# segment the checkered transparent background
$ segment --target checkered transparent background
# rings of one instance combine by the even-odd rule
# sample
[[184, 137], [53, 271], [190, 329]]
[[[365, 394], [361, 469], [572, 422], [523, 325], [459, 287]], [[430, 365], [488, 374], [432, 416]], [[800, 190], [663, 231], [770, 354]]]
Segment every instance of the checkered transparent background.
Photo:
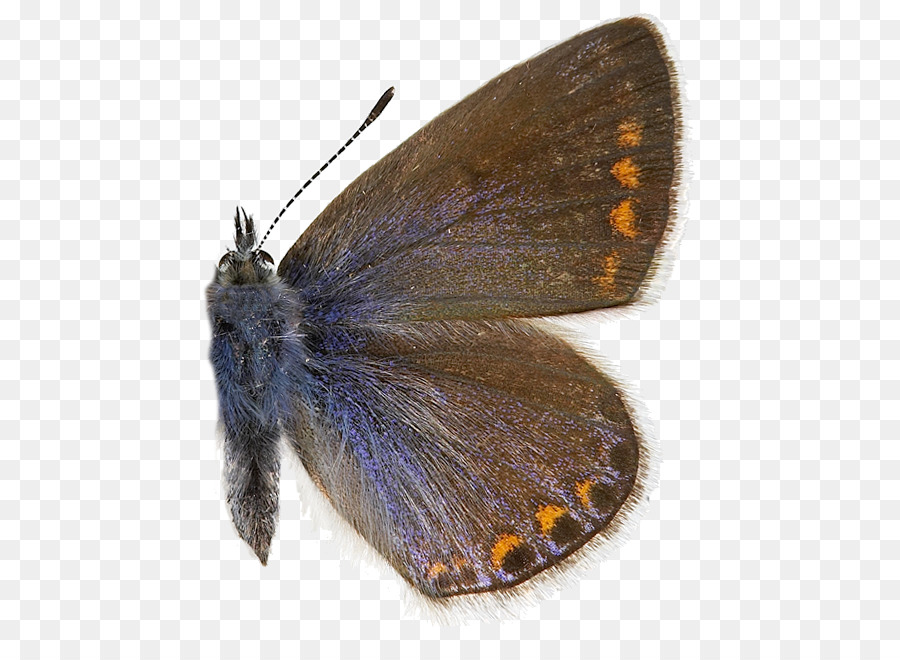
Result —
[[[259, 12], [246, 3], [56, 3], [35, 1], [0, 3], [0, 196], [3, 202], [0, 368], [0, 658], [101, 657], [521, 657], [525, 658], [626, 657], [900, 658], [898, 298], [900, 231], [900, 11], [894, 3], [537, 2], [400, 8], [402, 3], [265, 3]], [[398, 94], [380, 121], [289, 212], [269, 246], [279, 256], [342, 186], [435, 114], [510, 65], [601, 21], [635, 13], [657, 14], [670, 33], [685, 80], [692, 166], [687, 225], [677, 265], [660, 303], [635, 318], [598, 329], [597, 344], [636, 386], [657, 423], [663, 456], [660, 487], [633, 539], [580, 583], [510, 621], [443, 627], [405, 617], [397, 585], [343, 557], [338, 546], [305, 519], [290, 478], [284, 479], [282, 522], [269, 568], [262, 568], [235, 536], [221, 501], [204, 289], [229, 240], [235, 203], [266, 220], [350, 133], [389, 84]]]

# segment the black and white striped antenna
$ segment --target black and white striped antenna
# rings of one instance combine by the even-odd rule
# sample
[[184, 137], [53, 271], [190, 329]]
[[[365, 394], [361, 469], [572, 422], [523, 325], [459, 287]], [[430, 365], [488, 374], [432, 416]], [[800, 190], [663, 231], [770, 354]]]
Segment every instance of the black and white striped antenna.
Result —
[[336, 153], [315, 172], [290, 199], [277, 216], [255, 249], [258, 252], [273, 229], [287, 210], [305, 189], [338, 157], [342, 154], [351, 143], [355, 141], [368, 126], [375, 121], [385, 108], [392, 98], [395, 90], [392, 86], [383, 94], [365, 120], [351, 137], [338, 149]]

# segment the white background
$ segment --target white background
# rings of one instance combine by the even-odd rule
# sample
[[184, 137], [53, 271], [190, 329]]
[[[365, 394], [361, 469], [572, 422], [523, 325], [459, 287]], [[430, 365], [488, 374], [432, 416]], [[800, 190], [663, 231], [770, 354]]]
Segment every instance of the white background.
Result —
[[[55, 3], [32, 0], [0, 4], [0, 197], [3, 201], [0, 336], [0, 657], [279, 657], [641, 657], [900, 657], [898, 298], [900, 228], [900, 10], [892, 3], [563, 2], [403, 6], [395, 2], [266, 3], [262, 14], [245, 3]], [[601, 21], [637, 13], [656, 14], [668, 30], [686, 85], [691, 177], [686, 229], [677, 266], [660, 302], [631, 319], [597, 329], [596, 343], [640, 393], [657, 425], [663, 456], [659, 487], [633, 539], [581, 581], [511, 621], [444, 627], [405, 616], [396, 582], [344, 557], [339, 546], [304, 517], [289, 474], [282, 485], [282, 521], [269, 567], [263, 569], [234, 534], [221, 499], [204, 289], [230, 239], [233, 208], [239, 202], [265, 222], [354, 129], [386, 87], [396, 85], [397, 97], [379, 121], [291, 208], [267, 247], [277, 259], [340, 188], [430, 118], [508, 66]]]

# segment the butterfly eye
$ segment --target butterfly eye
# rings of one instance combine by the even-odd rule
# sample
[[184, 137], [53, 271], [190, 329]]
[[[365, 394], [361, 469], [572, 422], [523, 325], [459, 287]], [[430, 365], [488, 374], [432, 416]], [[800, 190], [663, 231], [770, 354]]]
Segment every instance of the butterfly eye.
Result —
[[226, 253], [220, 260], [218, 264], [218, 268], [220, 269], [228, 263], [230, 262], [230, 254]]
[[272, 257], [267, 252], [259, 250], [258, 253], [259, 257], [270, 264], [274, 265], [274, 261]]

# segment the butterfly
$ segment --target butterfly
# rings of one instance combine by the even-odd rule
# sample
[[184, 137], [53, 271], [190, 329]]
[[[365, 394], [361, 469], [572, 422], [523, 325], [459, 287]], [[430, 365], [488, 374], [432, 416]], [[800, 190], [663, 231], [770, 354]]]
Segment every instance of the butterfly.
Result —
[[[319, 215], [278, 264], [259, 247], [254, 220], [242, 211], [235, 216], [235, 248], [222, 256], [206, 295], [212, 330], [210, 356], [216, 379], [222, 429], [225, 497], [236, 531], [265, 565], [278, 521], [282, 453], [294, 455], [332, 513], [429, 603], [516, 595], [534, 585], [554, 584], [564, 570], [621, 538], [648, 497], [656, 469], [653, 447], [622, 387], [576, 344], [533, 318], [630, 307], [646, 298], [661, 278], [676, 239], [682, 128], [676, 71], [656, 23], [639, 16], [605, 24], [578, 35], [501, 74], [433, 120], [352, 183]], [[390, 89], [367, 121], [384, 109]]]

